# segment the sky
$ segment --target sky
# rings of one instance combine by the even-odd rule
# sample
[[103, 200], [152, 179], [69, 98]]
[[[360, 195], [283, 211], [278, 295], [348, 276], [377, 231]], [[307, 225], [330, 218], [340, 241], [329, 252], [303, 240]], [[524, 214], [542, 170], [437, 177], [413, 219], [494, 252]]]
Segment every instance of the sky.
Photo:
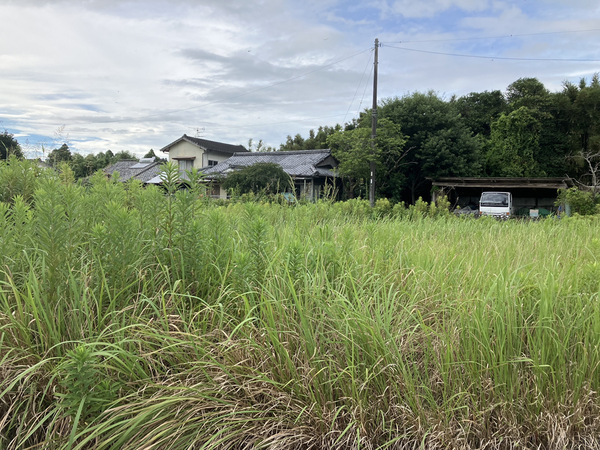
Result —
[[64, 143], [80, 154], [127, 150], [139, 156], [167, 145], [184, 135], [249, 147], [249, 140], [278, 148], [288, 135], [307, 137], [310, 129], [347, 123], [373, 104], [374, 41], [378, 38], [378, 101], [432, 90], [445, 99], [474, 92], [504, 90], [513, 82], [522, 77], [536, 77], [552, 92], [560, 91], [565, 80], [576, 83], [600, 71], [600, 3], [596, 0], [301, 0], [0, 0], [2, 31], [0, 38], [0, 132], [11, 132], [30, 157], [43, 157]]

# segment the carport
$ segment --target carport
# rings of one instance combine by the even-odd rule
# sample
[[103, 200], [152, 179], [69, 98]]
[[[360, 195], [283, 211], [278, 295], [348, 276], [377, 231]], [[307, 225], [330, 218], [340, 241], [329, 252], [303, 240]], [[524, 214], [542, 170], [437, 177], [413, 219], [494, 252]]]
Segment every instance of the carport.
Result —
[[446, 195], [453, 209], [462, 208], [469, 206], [476, 209], [482, 192], [487, 191], [499, 191], [512, 193], [517, 215], [528, 215], [531, 209], [542, 211], [556, 212], [557, 208], [555, 204], [558, 196], [558, 189], [566, 189], [574, 185], [569, 178], [498, 178], [469, 177], [465, 178], [455, 177], [446, 177], [432, 180], [433, 190], [433, 200], [440, 196]]

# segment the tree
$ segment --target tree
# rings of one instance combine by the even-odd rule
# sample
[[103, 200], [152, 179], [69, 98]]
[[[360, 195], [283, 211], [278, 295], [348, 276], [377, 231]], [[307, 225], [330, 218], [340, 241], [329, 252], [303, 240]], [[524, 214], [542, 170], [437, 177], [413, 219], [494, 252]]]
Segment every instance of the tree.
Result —
[[539, 153], [540, 147], [539, 143], [541, 130], [541, 124], [528, 107], [524, 106], [508, 114], [501, 115], [499, 119], [492, 124], [492, 131], [489, 151], [487, 156], [488, 168], [491, 176], [520, 177], [529, 177], [544, 176], [545, 174], [540, 168], [536, 158]]
[[401, 127], [403, 133], [406, 137], [405, 152], [402, 169], [403, 175], [403, 185], [395, 188], [403, 192], [403, 198], [414, 203], [419, 196], [428, 197], [430, 192], [430, 178], [444, 176], [478, 176], [482, 171], [481, 140], [475, 137], [453, 105], [440, 99], [433, 91], [426, 93], [416, 93], [404, 97], [385, 100], [379, 112], [381, 118], [386, 118]]
[[72, 155], [67, 144], [63, 144], [60, 148], [52, 150], [48, 156], [47, 160], [52, 167], [58, 167], [61, 162], [70, 162], [72, 159]]
[[543, 84], [536, 78], [521, 78], [507, 86], [506, 97], [508, 104], [513, 111], [523, 106], [525, 106], [533, 110], [545, 111], [550, 103], [550, 93]]
[[124, 150], [119, 152], [118, 152], [114, 155], [113, 159], [114, 161], [125, 160], [138, 160], [138, 158], [132, 153], [128, 151]]
[[298, 132], [293, 138], [288, 134], [285, 144], [281, 144], [280, 149], [281, 150], [291, 151], [296, 150], [301, 150], [305, 149], [304, 144], [304, 140]]
[[248, 150], [251, 152], [272, 152], [277, 150], [273, 147], [265, 145], [263, 141], [259, 140], [257, 144], [254, 144], [254, 142], [252, 138], [248, 140]]
[[366, 185], [370, 175], [369, 167], [371, 160], [378, 161], [380, 152], [377, 150], [373, 153], [371, 147], [371, 130], [363, 127], [345, 131], [338, 131], [329, 137], [327, 141], [333, 155], [339, 162], [338, 171], [344, 180], [345, 196], [350, 198], [363, 193], [360, 185], [365, 187], [365, 196], [368, 189]]
[[402, 177], [402, 173], [399, 169], [403, 163], [405, 136], [401, 133], [400, 126], [385, 118], [378, 120], [375, 144], [375, 148], [372, 147], [371, 128], [365, 123], [357, 127], [343, 131], [338, 130], [328, 137], [327, 143], [331, 150], [333, 155], [339, 162], [338, 172], [344, 178], [345, 196], [350, 197], [367, 195], [370, 176], [370, 164], [373, 160], [376, 165], [376, 186], [377, 196], [396, 197], [399, 192], [395, 190], [401, 182], [397, 177]]
[[278, 165], [274, 163], [257, 163], [228, 174], [222, 184], [223, 187], [228, 190], [232, 189], [241, 194], [252, 192], [258, 194], [274, 194], [288, 191], [289, 189], [293, 188], [293, 184], [289, 175]]
[[86, 165], [85, 159], [82, 155], [78, 153], [73, 153], [70, 164], [73, 174], [76, 179], [84, 178], [84, 177], [88, 176], [88, 171]]
[[319, 149], [325, 149], [329, 147], [328, 138], [335, 133], [342, 130], [342, 126], [338, 124], [332, 127], [326, 126], [320, 126], [316, 133], [312, 128], [309, 132], [309, 137], [305, 140], [300, 134], [296, 134], [294, 137], [288, 136], [285, 144], [280, 144], [280, 150], [283, 151], [306, 150]]
[[5, 130], [0, 136], [0, 160], [8, 160], [11, 155], [13, 155], [20, 159], [24, 158], [21, 147], [17, 141], [14, 137], [14, 135]]
[[167, 163], [167, 159], [165, 158], [161, 158], [155, 154], [154, 150], [152, 149], [151, 149], [142, 157], [145, 158], [153, 158], [155, 162]]
[[568, 149], [567, 137], [569, 132], [565, 127], [564, 119], [561, 115], [561, 98], [549, 92], [543, 84], [535, 78], [521, 78], [511, 84], [507, 87], [506, 95], [509, 111], [516, 111], [523, 107], [527, 108], [529, 113], [539, 124], [536, 137], [538, 144], [534, 157], [537, 167], [536, 172], [540, 176], [564, 176]]
[[478, 135], [489, 138], [491, 131], [491, 123], [507, 110], [507, 103], [501, 91], [496, 90], [489, 92], [487, 91], [480, 93], [473, 92], [465, 96], [459, 98], [453, 103], [456, 109], [463, 119], [464, 123], [470, 128], [474, 135]]

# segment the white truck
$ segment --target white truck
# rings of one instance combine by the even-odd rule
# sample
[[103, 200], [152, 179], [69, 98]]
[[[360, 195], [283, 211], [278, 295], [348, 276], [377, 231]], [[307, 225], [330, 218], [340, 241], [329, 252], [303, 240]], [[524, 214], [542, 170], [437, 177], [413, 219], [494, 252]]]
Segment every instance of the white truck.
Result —
[[482, 192], [479, 203], [479, 211], [480, 215], [490, 215], [499, 218], [509, 218], [514, 216], [514, 208], [512, 194], [509, 192]]

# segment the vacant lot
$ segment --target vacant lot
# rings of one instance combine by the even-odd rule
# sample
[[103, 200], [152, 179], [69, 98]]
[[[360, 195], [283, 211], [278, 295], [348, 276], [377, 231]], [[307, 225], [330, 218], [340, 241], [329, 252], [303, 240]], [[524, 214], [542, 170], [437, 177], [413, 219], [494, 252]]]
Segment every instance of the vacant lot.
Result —
[[96, 176], [87, 188], [55, 179], [41, 180], [34, 197], [0, 204], [0, 448], [274, 448], [281, 449], [364, 448], [600, 448], [600, 301], [600, 221], [596, 217], [523, 222], [422, 217], [414, 211], [401, 217], [376, 216], [360, 202], [290, 206], [252, 204], [209, 205], [193, 190], [166, 195], [157, 189], [115, 185]]

